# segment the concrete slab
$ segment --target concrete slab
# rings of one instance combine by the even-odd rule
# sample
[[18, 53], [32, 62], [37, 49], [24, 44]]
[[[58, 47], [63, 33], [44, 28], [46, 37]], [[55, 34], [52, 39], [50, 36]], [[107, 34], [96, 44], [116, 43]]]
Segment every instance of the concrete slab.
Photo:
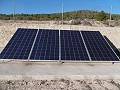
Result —
[[120, 79], [120, 64], [110, 64], [106, 63], [102, 64], [93, 63], [95, 64], [85, 63], [62, 63], [64, 64], [58, 63], [52, 63], [36, 62], [3, 62], [5, 63], [0, 63], [0, 80], [4, 79], [8, 80], [9, 79], [25, 79], [26, 76], [26, 78], [37, 79], [50, 79], [62, 77], [67, 78], [78, 79], [86, 79], [91, 78], [96, 79], [94, 78], [111, 79]]

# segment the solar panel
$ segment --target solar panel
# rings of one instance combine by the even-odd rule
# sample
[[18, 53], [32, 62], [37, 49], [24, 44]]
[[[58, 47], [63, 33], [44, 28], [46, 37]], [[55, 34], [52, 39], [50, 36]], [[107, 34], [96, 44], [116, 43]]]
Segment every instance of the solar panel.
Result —
[[106, 41], [99, 31], [81, 31], [83, 37], [85, 42], [91, 58], [93, 62], [94, 61], [119, 61], [118, 57], [116, 55], [110, 46]]
[[30, 30], [32, 29], [21, 29], [19, 28], [15, 33], [14, 35], [6, 46], [2, 52], [0, 56], [2, 60], [3, 59], [28, 59], [28, 58], [32, 45], [37, 32], [37, 30], [36, 29]]
[[19, 28], [15, 33], [4, 49], [1, 53], [0, 55], [0, 59], [23, 59], [38, 60], [42, 61], [43, 60], [50, 60], [74, 61], [119, 61], [118, 57], [116, 54], [105, 39], [101, 34], [99, 31], [85, 31], [59, 30], [39, 29], [25, 29]]
[[66, 30], [62, 30], [60, 31], [61, 37], [61, 60], [71, 60], [75, 61], [73, 60], [78, 61], [90, 61], [85, 47], [81, 36], [79, 31], [74, 31]]
[[50, 30], [40, 29], [36, 39], [36, 41], [32, 51], [30, 59], [35, 60], [59, 60], [59, 30]]

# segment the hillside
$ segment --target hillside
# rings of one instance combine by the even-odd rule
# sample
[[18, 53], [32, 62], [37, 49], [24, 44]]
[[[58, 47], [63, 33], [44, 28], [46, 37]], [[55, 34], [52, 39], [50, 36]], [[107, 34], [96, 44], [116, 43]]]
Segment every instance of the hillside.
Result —
[[[64, 20], [68, 20], [66, 21], [73, 19], [81, 19], [79, 20], [87, 19], [91, 19], [100, 20], [98, 21], [108, 20], [109, 18], [109, 14], [103, 11], [100, 12], [87, 10], [79, 10], [77, 11], [65, 12], [64, 15]], [[33, 20], [44, 21], [55, 20], [59, 20], [57, 21], [61, 20], [61, 17], [62, 19], [61, 13], [54, 13], [52, 14], [16, 14], [15, 17], [16, 20]], [[0, 14], [0, 20], [11, 20], [13, 19], [13, 15], [12, 14], [10, 15], [4, 14]], [[120, 20], [120, 15], [118, 14], [112, 14], [112, 20]]]

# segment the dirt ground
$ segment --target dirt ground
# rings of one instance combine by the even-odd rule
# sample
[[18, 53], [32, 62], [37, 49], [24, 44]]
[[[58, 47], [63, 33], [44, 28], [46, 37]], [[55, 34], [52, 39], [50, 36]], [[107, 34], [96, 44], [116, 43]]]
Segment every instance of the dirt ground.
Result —
[[120, 90], [120, 82], [119, 80], [113, 81], [115, 80], [97, 80], [99, 79], [93, 80], [74, 80], [76, 81], [71, 80], [67, 80], [62, 78], [63, 79], [55, 80], [50, 80], [52, 81], [45, 80], [29, 81], [21, 80], [20, 82], [19, 80], [13, 81], [0, 81], [0, 90]]

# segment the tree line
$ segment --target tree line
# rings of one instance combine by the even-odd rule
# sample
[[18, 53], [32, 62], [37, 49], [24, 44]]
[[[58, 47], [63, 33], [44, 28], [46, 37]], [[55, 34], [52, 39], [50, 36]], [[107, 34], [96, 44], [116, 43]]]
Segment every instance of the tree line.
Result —
[[[67, 20], [78, 19], [82, 20], [87, 19], [94, 19], [100, 21], [109, 20], [110, 16], [110, 14], [103, 11], [99, 12], [98, 11], [84, 10], [79, 10], [77, 11], [65, 12], [64, 15], [64, 20], [65, 20], [69, 21]], [[23, 14], [15, 14], [15, 19], [18, 20], [31, 20], [44, 21], [57, 20], [59, 21], [63, 18], [62, 17], [61, 13], [46, 14], [25, 14], [21, 13]], [[0, 14], [0, 20], [13, 20], [13, 14], [7, 15], [9, 14]], [[111, 19], [114, 20], [120, 20], [120, 15], [118, 14], [112, 14], [112, 15]]]

